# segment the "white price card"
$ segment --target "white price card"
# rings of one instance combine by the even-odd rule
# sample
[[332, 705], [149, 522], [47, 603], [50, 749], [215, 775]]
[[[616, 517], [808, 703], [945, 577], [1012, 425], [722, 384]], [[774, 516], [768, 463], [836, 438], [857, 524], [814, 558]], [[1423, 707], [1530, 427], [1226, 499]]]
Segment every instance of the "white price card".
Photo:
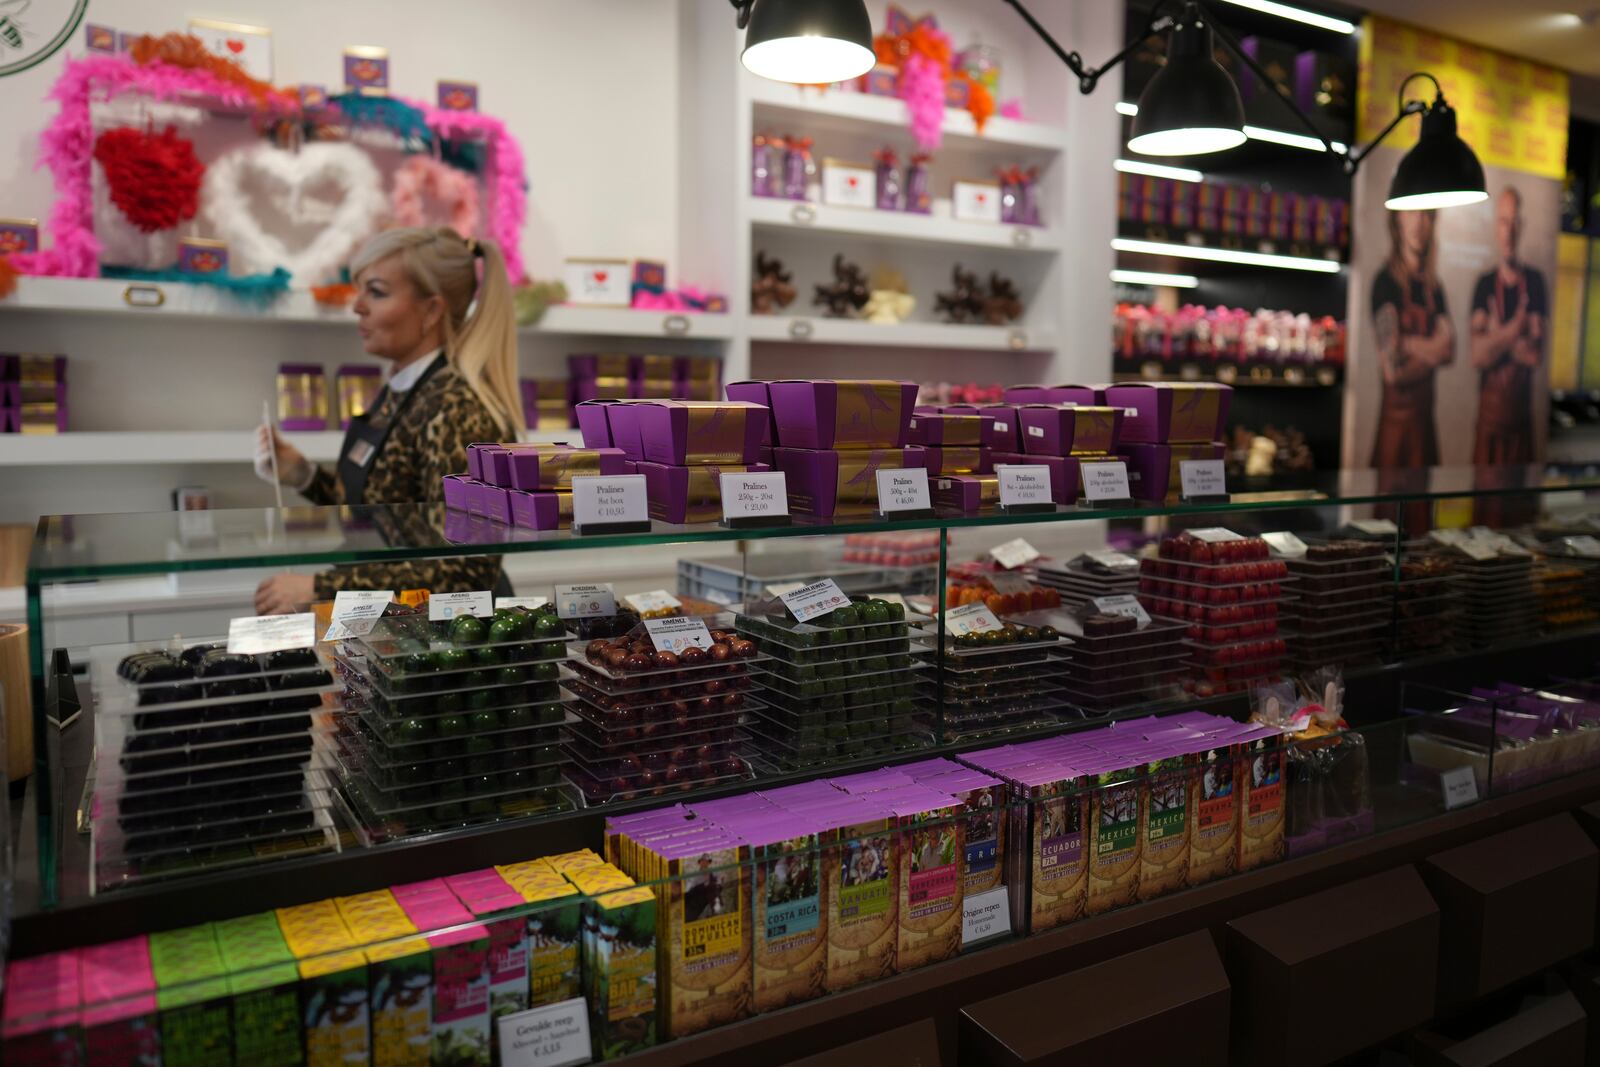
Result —
[[1398, 533], [1398, 528], [1393, 521], [1386, 519], [1370, 519], [1368, 520], [1357, 520], [1350, 523], [1353, 528], [1367, 534], [1377, 536], [1390, 536]]
[[1484, 561], [1496, 559], [1499, 554], [1495, 545], [1485, 540], [1473, 538], [1461, 540], [1455, 547], [1475, 561]]
[[498, 1017], [495, 1021], [498, 1028], [501, 1067], [571, 1067], [592, 1062], [592, 1046], [585, 998], [580, 997]]
[[1134, 594], [1122, 594], [1092, 598], [1094, 606], [1101, 614], [1130, 616], [1136, 619], [1141, 627], [1150, 622], [1150, 618]]
[[789, 516], [786, 482], [786, 475], [779, 470], [760, 473], [724, 473], [720, 475], [721, 500], [725, 520]]
[[312, 647], [316, 642], [315, 619], [313, 612], [291, 614], [234, 618], [230, 621], [227, 651], [231, 654], [252, 655]]
[[765, 585], [765, 595], [772, 598], [779, 598], [804, 586], [805, 582], [782, 582]]
[[1308, 548], [1304, 541], [1294, 534], [1286, 531], [1275, 531], [1261, 535], [1273, 553], [1278, 556], [1288, 558], [1302, 558], [1306, 556]]
[[681, 602], [666, 590], [658, 590], [637, 594], [629, 594], [624, 597], [625, 601], [642, 615], [655, 614], [675, 610], [681, 607]]
[[393, 599], [393, 591], [336, 591], [329, 627], [322, 640], [329, 641], [369, 635], [386, 607]]
[[963, 947], [995, 937], [1010, 933], [1009, 899], [1007, 887], [1001, 886], [965, 897], [963, 905], [963, 928], [962, 941]]
[[657, 651], [680, 652], [689, 647], [710, 648], [713, 642], [704, 621], [697, 617], [671, 617], [644, 620], [644, 624]]
[[974, 602], [945, 612], [945, 630], [954, 637], [972, 633], [980, 633], [1002, 629], [1003, 626], [994, 612], [981, 602]]
[[1460, 545], [1468, 539], [1467, 533], [1459, 529], [1436, 529], [1429, 532], [1429, 539], [1437, 543], [1450, 546]]
[[932, 507], [931, 498], [926, 470], [922, 468], [899, 468], [895, 469], [880, 469], [875, 472], [877, 483], [879, 511], [885, 514], [896, 512], [926, 510]]
[[1080, 473], [1085, 497], [1089, 502], [1104, 501], [1124, 501], [1131, 498], [1126, 463], [1121, 461], [1080, 462]]
[[1473, 769], [1469, 766], [1461, 766], [1439, 773], [1445, 809], [1450, 810], [1475, 802], [1479, 799], [1476, 779]]
[[1115, 550], [1096, 550], [1085, 553], [1089, 558], [1103, 566], [1115, 569], [1131, 569], [1138, 566], [1138, 561], [1131, 556]]
[[1184, 498], [1194, 499], [1227, 495], [1225, 467], [1222, 460], [1218, 459], [1203, 460], [1180, 460], [1181, 490]]
[[849, 598], [832, 579], [824, 579], [781, 594], [780, 598], [799, 623], [803, 623], [849, 604]]
[[522, 608], [532, 611], [543, 607], [549, 604], [549, 598], [540, 596], [495, 597], [494, 604], [496, 610], [504, 608]]
[[986, 576], [997, 594], [1010, 595], [1032, 592], [1033, 585], [1024, 575], [1008, 572], [997, 572]]
[[1565, 538], [1566, 545], [1578, 556], [1589, 558], [1600, 558], [1600, 541], [1589, 535], [1578, 535]]
[[1008, 570], [1022, 566], [1038, 558], [1041, 554], [1024, 539], [1017, 538], [992, 548], [989, 554], [995, 561]]
[[646, 483], [643, 475], [620, 475], [616, 476], [576, 476], [572, 478], [573, 522], [574, 527], [612, 524], [645, 522], [649, 520]]
[[447, 621], [462, 615], [471, 615], [485, 618], [493, 616], [493, 596], [490, 591], [431, 594], [429, 600], [429, 621]]
[[1049, 467], [1042, 465], [997, 465], [995, 471], [999, 480], [1000, 502], [1004, 507], [1023, 506], [1053, 505]]
[[558, 618], [566, 619], [608, 616], [617, 614], [613, 587], [608, 583], [601, 584], [559, 585], [554, 586]]
[[1237, 541], [1243, 539], [1241, 535], [1226, 528], [1214, 527], [1216, 528], [1197, 528], [1186, 531], [1193, 537], [1208, 543], [1221, 543]]

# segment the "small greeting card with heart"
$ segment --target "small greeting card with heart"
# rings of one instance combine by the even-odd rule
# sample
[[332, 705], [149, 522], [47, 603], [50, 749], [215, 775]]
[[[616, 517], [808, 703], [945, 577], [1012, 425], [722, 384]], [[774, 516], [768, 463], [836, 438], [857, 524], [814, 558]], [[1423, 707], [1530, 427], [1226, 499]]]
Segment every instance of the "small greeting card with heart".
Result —
[[565, 263], [564, 280], [568, 295], [568, 302], [572, 304], [599, 307], [626, 307], [631, 305], [631, 273], [629, 260], [568, 258]]
[[823, 201], [826, 205], [859, 208], [875, 208], [877, 203], [875, 171], [872, 167], [831, 159], [824, 159], [822, 171]]
[[189, 33], [203, 42], [212, 53], [237, 63], [251, 78], [270, 82], [273, 76], [271, 31], [263, 27], [194, 17], [189, 23]]
[[956, 181], [952, 187], [953, 217], [960, 220], [1001, 223], [1001, 199], [999, 186], [996, 182], [978, 181]]

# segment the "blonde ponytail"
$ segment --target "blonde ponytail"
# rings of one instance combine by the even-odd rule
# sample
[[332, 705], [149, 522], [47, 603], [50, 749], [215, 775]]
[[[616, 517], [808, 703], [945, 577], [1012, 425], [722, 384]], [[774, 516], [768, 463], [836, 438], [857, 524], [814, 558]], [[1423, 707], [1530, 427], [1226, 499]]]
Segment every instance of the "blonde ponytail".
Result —
[[[525, 427], [518, 372], [518, 350], [514, 308], [503, 254], [495, 242], [486, 240], [469, 241], [449, 227], [434, 229], [400, 228], [383, 231], [366, 244], [351, 263], [352, 277], [389, 256], [399, 256], [408, 277], [423, 296], [439, 296], [445, 304], [444, 329], [445, 351], [449, 363], [475, 393], [508, 436], [518, 435]], [[481, 257], [483, 274], [480, 281], [476, 264]]]

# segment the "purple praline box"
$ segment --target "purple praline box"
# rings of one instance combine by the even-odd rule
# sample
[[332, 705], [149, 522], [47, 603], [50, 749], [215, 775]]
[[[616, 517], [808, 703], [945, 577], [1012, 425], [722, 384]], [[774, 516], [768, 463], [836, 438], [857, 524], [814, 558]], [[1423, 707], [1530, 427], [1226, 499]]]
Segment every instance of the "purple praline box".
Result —
[[1046, 466], [1050, 472], [1052, 501], [1057, 504], [1074, 505], [1078, 501], [1080, 480], [1079, 461], [1078, 457], [1067, 457], [1023, 454], [1012, 452], [994, 452], [992, 456], [993, 465], [997, 468], [1003, 465], [1021, 465]]
[[756, 461], [768, 418], [768, 408], [758, 404], [738, 401], [656, 401], [638, 405], [637, 419], [642, 441], [644, 461], [671, 466], [699, 464], [724, 464], [745, 465]]
[[923, 468], [924, 458], [922, 448], [907, 447], [896, 449], [835, 451], [774, 448], [774, 466], [786, 475], [790, 507], [793, 512], [821, 517], [871, 515], [877, 508], [877, 470]]
[[942, 447], [929, 445], [923, 447], [924, 465], [930, 476], [957, 474], [986, 474], [992, 472], [992, 462], [989, 450], [978, 446], [966, 447]]
[[386, 49], [365, 47], [348, 48], [343, 55], [344, 82], [348, 90], [371, 94], [386, 94], [389, 88], [389, 57]]
[[619, 402], [612, 399], [588, 399], [577, 404], [574, 408], [584, 447], [592, 448], [613, 447], [615, 443], [612, 434], [609, 418], [609, 408]]
[[1214, 383], [1130, 383], [1106, 388], [1106, 404], [1128, 412], [1120, 430], [1119, 443], [1208, 443], [1222, 438], [1231, 401], [1231, 387]]
[[638, 418], [639, 403], [628, 402], [612, 404], [606, 408], [605, 413], [610, 429], [613, 447], [621, 449], [627, 459], [637, 462], [645, 460], [641, 428]]
[[724, 389], [727, 399], [758, 404], [769, 409], [769, 414], [762, 440], [763, 445], [769, 447], [778, 442], [775, 435], [776, 429], [770, 413], [771, 402], [767, 382], [759, 379], [727, 383]]
[[1118, 451], [1127, 464], [1130, 489], [1133, 497], [1140, 500], [1159, 501], [1181, 493], [1181, 461], [1223, 459], [1226, 450], [1222, 443], [1158, 444], [1136, 443], [1119, 445]]
[[[499, 482], [498, 477], [492, 480], [516, 489], [526, 491], [570, 489], [573, 476], [610, 476], [623, 474], [624, 453], [618, 448], [572, 449], [564, 446], [526, 445], [508, 449], [505, 459], [509, 466], [507, 482]], [[491, 452], [489, 458], [495, 473], [499, 473], [500, 456]]]
[[1111, 452], [1117, 444], [1122, 412], [1109, 408], [1060, 404], [1032, 404], [1018, 406], [1022, 451], [1031, 455], [1066, 456], [1076, 454], [1101, 454]]
[[437, 84], [437, 95], [438, 107], [443, 110], [462, 112], [477, 112], [479, 104], [479, 89], [476, 83], [440, 80]]
[[84, 23], [85, 46], [88, 51], [101, 54], [113, 55], [117, 53], [117, 33], [114, 28], [98, 24]]
[[1103, 402], [1099, 389], [1095, 386], [1076, 384], [1058, 384], [1052, 385], [1029, 384], [1007, 387], [1004, 392], [1005, 402], [1013, 404], [1066, 404], [1095, 405]]
[[768, 383], [776, 435], [784, 448], [853, 450], [903, 447], [909, 443], [909, 423], [919, 387], [913, 382], [885, 380], [787, 380]]
[[944, 476], [933, 479], [931, 485], [933, 501], [937, 507], [967, 514], [975, 513], [985, 508], [999, 503], [999, 483], [998, 476], [973, 474]]
[[912, 440], [916, 443], [949, 447], [976, 447], [984, 444], [984, 420], [975, 413], [914, 413], [910, 423]]
[[470, 514], [508, 525], [512, 523], [507, 489], [482, 483], [477, 483], [469, 488], [468, 501], [468, 510]]
[[982, 445], [996, 451], [1020, 451], [1020, 427], [1017, 417], [1018, 405], [1006, 403], [953, 405], [945, 409], [947, 414], [975, 414], [984, 419]]
[[482, 484], [478, 479], [458, 474], [446, 476], [442, 479], [444, 500], [448, 509], [471, 512], [471, 496], [474, 486]]
[[634, 472], [645, 476], [650, 515], [652, 519], [677, 524], [705, 522], [714, 522], [722, 517], [721, 485], [720, 476], [725, 473], [760, 473], [771, 469], [764, 464], [738, 465], [665, 465], [641, 461]]
[[12, 218], [0, 218], [0, 254], [21, 253], [34, 253], [38, 251], [38, 224], [36, 219]]
[[501, 447], [498, 442], [476, 442], [467, 445], [468, 474], [475, 480], [484, 480], [483, 454], [485, 450]]
[[512, 525], [538, 530], [558, 529], [570, 526], [572, 510], [571, 492], [558, 491], [541, 491], [531, 492], [512, 490], [507, 493]]

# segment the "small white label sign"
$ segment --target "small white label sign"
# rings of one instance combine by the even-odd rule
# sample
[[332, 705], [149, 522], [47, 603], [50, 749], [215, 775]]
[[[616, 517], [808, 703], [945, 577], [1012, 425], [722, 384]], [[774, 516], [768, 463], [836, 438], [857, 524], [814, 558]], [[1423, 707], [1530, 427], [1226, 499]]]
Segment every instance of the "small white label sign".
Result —
[[609, 583], [576, 585], [556, 585], [554, 589], [558, 617], [565, 619], [616, 615], [616, 608], [613, 588]]
[[336, 592], [329, 627], [323, 638], [325, 642], [370, 634], [386, 607], [393, 599], [393, 591], [340, 591]]
[[312, 647], [316, 640], [314, 612], [281, 615], [259, 616], [235, 618], [230, 621], [227, 652], [238, 655], [252, 655]]
[[493, 616], [493, 594], [489, 591], [433, 594], [429, 596], [429, 621], [449, 621], [461, 615], [472, 615], [485, 618]]
[[1285, 531], [1267, 532], [1262, 535], [1272, 552], [1279, 556], [1289, 558], [1303, 558], [1307, 553], [1307, 544], [1295, 534]]
[[1461, 551], [1477, 562], [1497, 559], [1498, 553], [1494, 545], [1480, 539], [1465, 539], [1456, 546]]
[[1198, 528], [1187, 531], [1192, 537], [1208, 543], [1223, 543], [1243, 540], [1242, 536], [1226, 528]]
[[1049, 467], [1042, 465], [1001, 465], [994, 468], [999, 479], [1000, 503], [1004, 506], [1053, 505]]
[[546, 606], [549, 602], [549, 598], [541, 596], [511, 597], [496, 597], [494, 603], [495, 609], [520, 607], [532, 611]]
[[823, 579], [783, 594], [779, 597], [797, 620], [803, 623], [849, 604], [849, 599], [832, 579]]
[[1589, 558], [1600, 558], [1600, 541], [1589, 535], [1577, 535], [1565, 539], [1567, 546], [1578, 556]]
[[947, 632], [954, 636], [959, 636], [970, 633], [979, 633], [1002, 629], [1002, 625], [996, 615], [983, 602], [975, 602], [945, 612], [945, 627]]
[[1090, 502], [1103, 501], [1124, 501], [1131, 498], [1126, 464], [1122, 461], [1101, 461], [1090, 463], [1080, 463], [1080, 470], [1085, 498]]
[[657, 651], [679, 652], [688, 647], [710, 648], [712, 642], [710, 634], [703, 620], [697, 617], [672, 617], [659, 619], [645, 619], [644, 624]]
[[760, 473], [724, 473], [720, 475], [721, 502], [725, 519], [773, 517], [789, 516], [785, 473], [779, 471]]
[[626, 595], [624, 599], [632, 607], [642, 615], [675, 610], [681, 607], [681, 602], [671, 594], [664, 590], [657, 590], [644, 593]]
[[765, 594], [770, 597], [779, 598], [803, 587], [806, 583], [800, 582], [782, 582], [766, 585]]
[[998, 572], [987, 576], [996, 593], [1003, 595], [1010, 595], [1032, 592], [1033, 584], [1023, 575], [1009, 572]]
[[619, 475], [615, 476], [576, 476], [572, 478], [573, 510], [573, 525], [577, 527], [622, 523], [648, 522], [648, 499], [644, 475]]
[[1192, 499], [1227, 495], [1224, 462], [1219, 459], [1204, 460], [1180, 460], [1181, 491], [1184, 497]]
[[963, 928], [962, 941], [963, 947], [998, 936], [1008, 934], [1010, 929], [1009, 901], [1007, 887], [1001, 886], [967, 897], [963, 903]]
[[499, 1017], [496, 1021], [499, 1036], [500, 1062], [504, 1067], [568, 1067], [592, 1062], [592, 1048], [585, 998], [581, 997]]
[[991, 557], [1003, 567], [1009, 570], [1022, 566], [1040, 557], [1040, 553], [1024, 539], [1017, 538], [997, 546], [990, 550]]
[[895, 512], [925, 510], [931, 508], [931, 498], [926, 470], [922, 468], [902, 468], [898, 469], [881, 469], [875, 472], [880, 512], [886, 514]]
[[1376, 536], [1385, 536], [1397, 534], [1399, 529], [1393, 521], [1386, 519], [1355, 520], [1349, 525], [1362, 532]]
[[1440, 777], [1445, 809], [1450, 810], [1475, 802], [1479, 799], [1475, 775], [1471, 766], [1463, 766], [1441, 772]]
[[1127, 554], [1113, 550], [1098, 550], [1085, 553], [1088, 557], [1103, 566], [1115, 569], [1134, 569], [1138, 564], [1137, 560]]
[[1150, 618], [1134, 594], [1122, 594], [1118, 595], [1092, 598], [1097, 610], [1103, 614], [1131, 616], [1142, 626], [1150, 622]]

